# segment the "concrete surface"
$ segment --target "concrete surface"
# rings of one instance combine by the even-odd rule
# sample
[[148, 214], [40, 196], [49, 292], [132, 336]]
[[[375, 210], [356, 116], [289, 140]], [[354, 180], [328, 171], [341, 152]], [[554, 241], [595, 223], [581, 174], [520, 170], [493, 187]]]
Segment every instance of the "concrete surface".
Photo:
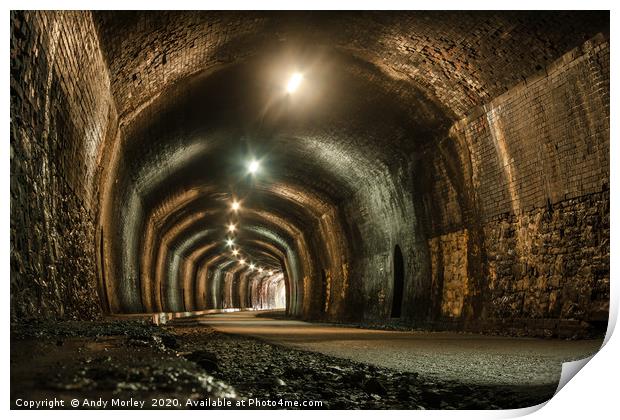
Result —
[[587, 340], [573, 341], [550, 339], [518, 338], [447, 332], [408, 332], [365, 329], [281, 319], [278, 314], [261, 311], [242, 311], [200, 316], [187, 321], [210, 326], [223, 333], [236, 334], [254, 337], [273, 343], [407, 372], [416, 372], [431, 379], [452, 380], [473, 384], [496, 385], [541, 385], [559, 382], [562, 362], [581, 359], [590, 355], [600, 348], [603, 340]]

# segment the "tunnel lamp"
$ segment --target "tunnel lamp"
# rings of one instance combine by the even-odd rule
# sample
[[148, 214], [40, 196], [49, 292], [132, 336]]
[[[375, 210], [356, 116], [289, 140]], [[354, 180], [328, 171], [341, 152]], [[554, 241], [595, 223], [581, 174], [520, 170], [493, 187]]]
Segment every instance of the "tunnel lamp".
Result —
[[297, 73], [292, 74], [287, 84], [287, 92], [290, 94], [294, 93], [299, 87], [303, 79], [303, 75], [299, 73], [295, 72]]
[[239, 253], [240, 252], [236, 249], [235, 248], [232, 252], [233, 256], [237, 256]]
[[249, 266], [250, 270], [254, 270], [255, 268], [255, 266], [252, 262]]
[[260, 166], [258, 161], [257, 160], [253, 160], [249, 163], [248, 168], [248, 169], [251, 174], [255, 174], [258, 171], [259, 167]]
[[244, 260], [246, 259], [240, 259], [239, 262], [240, 265], [244, 265], [246, 261]]
[[236, 200], [232, 202], [231, 207], [233, 211], [238, 211], [240, 208], [240, 203]]
[[228, 231], [230, 232], [234, 232], [236, 230], [236, 226], [232, 223], [231, 222], [228, 226]]
[[263, 272], [263, 268], [261, 267], [259, 267], [258, 270], [259, 273], [262, 273]]
[[267, 273], [271, 276], [274, 274], [272, 270], [271, 270]]
[[235, 244], [234, 243], [233, 239], [230, 239], [230, 238], [226, 240], [226, 242], [227, 246], [231, 247]]

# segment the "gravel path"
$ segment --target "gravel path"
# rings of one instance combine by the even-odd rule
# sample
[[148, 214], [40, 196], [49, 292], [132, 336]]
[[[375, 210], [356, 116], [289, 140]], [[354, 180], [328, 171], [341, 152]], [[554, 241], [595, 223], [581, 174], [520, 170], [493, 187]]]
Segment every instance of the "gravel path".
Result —
[[[520, 408], [538, 404], [552, 397], [558, 381], [532, 383], [531, 378], [548, 378], [552, 363], [588, 348], [585, 342], [512, 339], [455, 334], [402, 333], [258, 318], [253, 314], [241, 314], [177, 320], [165, 326], [155, 326], [139, 321], [28, 323], [11, 326], [11, 406], [18, 409], [17, 399], [39, 400], [57, 398], [67, 405], [73, 399], [105, 402], [110, 408], [116, 399], [147, 402], [146, 408], [228, 408], [203, 404], [210, 401], [227, 401], [236, 403], [231, 408], [411, 409], [477, 409]], [[152, 404], [160, 399], [179, 401], [178, 405], [167, 407]], [[528, 376], [527, 370], [539, 368], [543, 371]], [[79, 408], [102, 408], [83, 405]], [[401, 369], [398, 360], [407, 368]]]
[[521, 408], [539, 404], [551, 398], [556, 386], [489, 386], [465, 384], [457, 382], [432, 380], [411, 372], [402, 372], [316, 353], [268, 343], [258, 339], [215, 332], [209, 333], [208, 327], [175, 327], [179, 349], [186, 358], [195, 362], [215, 378], [235, 388], [241, 398], [271, 403], [270, 408], [287, 408], [280, 405], [289, 402], [316, 404], [310, 408], [331, 409], [484, 409]]
[[321, 353], [327, 355], [405, 372], [412, 372], [437, 380], [457, 381], [465, 384], [522, 386], [558, 384], [562, 362], [584, 358], [596, 352], [602, 344], [602, 340], [580, 340], [576, 341], [553, 339], [517, 338], [446, 332], [411, 332], [365, 329], [281, 319], [267, 318], [265, 313], [247, 311], [203, 316], [186, 322], [208, 325], [221, 332], [259, 338], [268, 342]]

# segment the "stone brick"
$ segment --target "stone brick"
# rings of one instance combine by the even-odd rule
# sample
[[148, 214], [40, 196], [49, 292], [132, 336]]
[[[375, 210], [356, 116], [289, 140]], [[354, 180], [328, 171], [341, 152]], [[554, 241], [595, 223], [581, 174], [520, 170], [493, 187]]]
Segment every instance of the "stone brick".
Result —
[[[11, 317], [93, 318], [100, 312], [172, 311], [273, 305], [285, 285], [289, 315], [320, 320], [383, 321], [391, 317], [393, 304], [402, 298], [402, 322], [437, 327], [568, 335], [585, 328], [584, 322], [604, 322], [609, 300], [609, 32], [608, 12], [206, 12], [11, 12]], [[317, 56], [324, 65], [313, 67], [310, 102], [281, 101], [272, 107], [276, 81], [262, 79], [295, 47], [304, 52], [296, 58], [309, 67]], [[226, 204], [234, 194], [250, 196], [239, 219], [247, 230], [238, 237], [258, 263], [281, 270], [268, 278], [239, 268], [221, 249], [221, 229], [230, 218]], [[269, 174], [240, 186], [233, 174], [233, 157], [250, 152], [268, 156]], [[397, 296], [398, 251], [402, 254], [403, 296]]]
[[113, 116], [107, 68], [103, 60], [94, 26], [89, 12], [15, 12], [11, 13], [11, 271], [12, 317], [44, 317], [73, 318], [94, 317], [100, 315], [95, 260], [95, 226], [97, 194], [96, 186], [97, 160], [102, 147], [108, 122]]

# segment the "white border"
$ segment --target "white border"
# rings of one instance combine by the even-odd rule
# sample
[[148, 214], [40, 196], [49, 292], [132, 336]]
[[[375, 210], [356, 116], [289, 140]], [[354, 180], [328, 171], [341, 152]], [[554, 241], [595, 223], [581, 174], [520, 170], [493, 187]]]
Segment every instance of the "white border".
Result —
[[[541, 407], [519, 410], [493, 411], [423, 411], [360, 411], [297, 412], [285, 411], [219, 412], [200, 412], [186, 411], [175, 414], [188, 418], [203, 418], [213, 416], [239, 416], [257, 418], [282, 419], [291, 417], [314, 420], [316, 416], [331, 418], [336, 416], [369, 418], [382, 417], [409, 419], [413, 417], [450, 418], [510, 418], [532, 413], [530, 418], [616, 418], [617, 412], [619, 362], [616, 354], [620, 354], [617, 335], [608, 335], [606, 345], [555, 397]], [[5, 82], [4, 91], [2, 132], [8, 137], [10, 128], [9, 107], [9, 16], [8, 9], [208, 9], [214, 10], [251, 9], [309, 9], [338, 10], [342, 9], [395, 10], [416, 9], [425, 10], [464, 9], [519, 10], [556, 9], [585, 10], [594, 9], [611, 10], [611, 34], [610, 39], [614, 39], [615, 28], [618, 21], [612, 1], [540, 1], [524, 0], [517, 2], [479, 1], [443, 1], [423, 2], [384, 0], [375, 2], [365, 0], [351, 1], [317, 0], [310, 2], [267, 0], [257, 2], [238, 0], [228, 0], [224, 2], [204, 2], [181, 0], [171, 1], [123, 1], [119, 0], [101, 1], [26, 1], [6, 1], [8, 7], [2, 23], [6, 37], [1, 46], [5, 63], [2, 70]], [[8, 138], [0, 144], [0, 152], [5, 165], [0, 176], [3, 200], [0, 206], [2, 229], [6, 236], [0, 247], [2, 255], [5, 290], [2, 296], [6, 317], [1, 329], [5, 338], [2, 350], [2, 359], [6, 364], [9, 359], [10, 279], [9, 261], [10, 251], [9, 222], [10, 216], [9, 205], [10, 183], [9, 162], [10, 148]], [[93, 418], [148, 416], [150, 420], [171, 416], [170, 412], [94, 412], [62, 411], [45, 413], [45, 418], [81, 418], [86, 415]], [[618, 165], [611, 164], [611, 235], [612, 255], [618, 235], [616, 225], [619, 219], [617, 201], [618, 179]], [[610, 332], [617, 321], [618, 301], [617, 283], [612, 281], [611, 293]], [[7, 371], [2, 382], [5, 410], [9, 409], [9, 376]], [[43, 413], [28, 411], [13, 411], [9, 415], [21, 418], [40, 418]], [[611, 53], [611, 84], [616, 87], [618, 59]], [[613, 112], [618, 101], [616, 92], [612, 87], [611, 104], [612, 116], [611, 120], [612, 134], [617, 122]], [[611, 162], [620, 162], [619, 148], [611, 142]], [[611, 258], [611, 278], [616, 280], [619, 270]]]

